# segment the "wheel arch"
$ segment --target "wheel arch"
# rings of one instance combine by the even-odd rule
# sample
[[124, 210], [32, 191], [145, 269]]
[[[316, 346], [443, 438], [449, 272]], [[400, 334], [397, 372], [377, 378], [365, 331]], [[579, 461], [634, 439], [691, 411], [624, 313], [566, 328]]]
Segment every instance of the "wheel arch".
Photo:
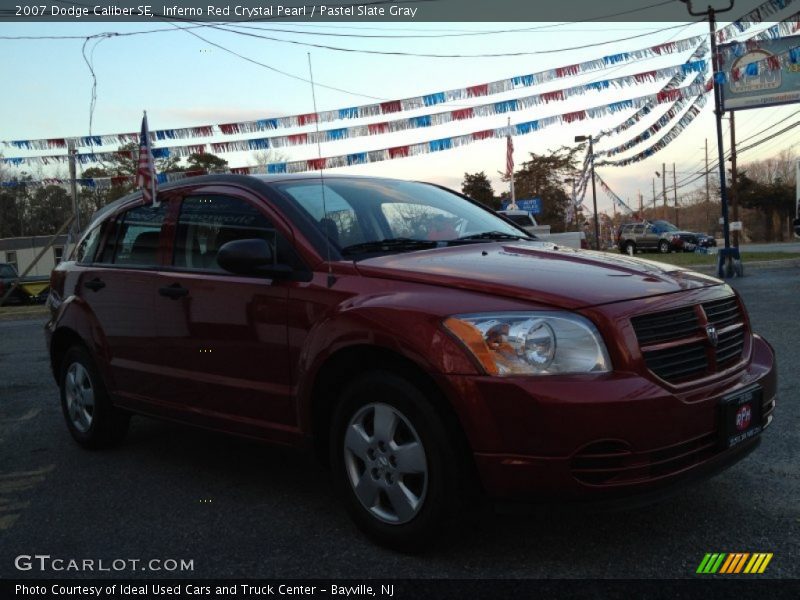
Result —
[[360, 374], [373, 370], [389, 371], [406, 379], [419, 388], [430, 401], [451, 437], [452, 442], [457, 445], [456, 450], [462, 453], [468, 461], [470, 470], [474, 473], [475, 466], [469, 442], [455, 410], [448, 400], [445, 391], [433, 375], [409, 358], [391, 349], [367, 344], [359, 344], [340, 349], [328, 357], [318, 370], [310, 393], [310, 428], [314, 450], [318, 458], [327, 466], [331, 424], [335, 409], [342, 393], [347, 385]]

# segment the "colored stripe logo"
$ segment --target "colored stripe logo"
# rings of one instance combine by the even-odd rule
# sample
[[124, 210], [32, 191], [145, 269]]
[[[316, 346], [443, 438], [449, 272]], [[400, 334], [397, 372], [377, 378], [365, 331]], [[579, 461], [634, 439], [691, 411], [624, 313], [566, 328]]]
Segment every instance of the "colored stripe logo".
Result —
[[706, 553], [696, 571], [697, 574], [760, 574], [764, 573], [773, 556], [773, 553]]

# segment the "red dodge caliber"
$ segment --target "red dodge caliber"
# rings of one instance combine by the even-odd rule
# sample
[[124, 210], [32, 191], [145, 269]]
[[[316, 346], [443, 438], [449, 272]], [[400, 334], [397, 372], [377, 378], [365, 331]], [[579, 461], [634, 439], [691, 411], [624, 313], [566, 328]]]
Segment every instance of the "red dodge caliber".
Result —
[[478, 492], [496, 500], [616, 500], [658, 495], [684, 481], [717, 472], [753, 451], [772, 418], [777, 388], [773, 349], [751, 329], [741, 298], [724, 282], [691, 271], [621, 255], [579, 251], [536, 241], [523, 230], [460, 194], [431, 184], [373, 178], [287, 174], [274, 176], [209, 175], [162, 187], [157, 205], [144, 205], [138, 193], [107, 206], [95, 216], [71, 257], [53, 271], [47, 339], [67, 426], [78, 444], [95, 449], [121, 440], [133, 413], [159, 417], [284, 445], [311, 444], [331, 465], [346, 506], [356, 523], [376, 541], [398, 548], [418, 548]]

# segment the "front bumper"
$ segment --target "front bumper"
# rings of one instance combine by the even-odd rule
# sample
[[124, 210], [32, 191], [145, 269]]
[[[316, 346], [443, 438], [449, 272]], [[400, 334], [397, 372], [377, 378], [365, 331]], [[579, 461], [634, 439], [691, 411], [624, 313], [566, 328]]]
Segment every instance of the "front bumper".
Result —
[[760, 443], [760, 435], [726, 450], [718, 444], [719, 398], [755, 385], [760, 386], [764, 428], [772, 421], [777, 385], [773, 350], [763, 339], [755, 335], [750, 362], [734, 375], [689, 392], [672, 393], [653, 380], [631, 372], [566, 378], [501, 378], [485, 376], [459, 376], [450, 381], [459, 393], [456, 408], [473, 449], [476, 467], [484, 489], [491, 498], [516, 500], [581, 499], [608, 499], [656, 493], [680, 482], [714, 474], [739, 460]]

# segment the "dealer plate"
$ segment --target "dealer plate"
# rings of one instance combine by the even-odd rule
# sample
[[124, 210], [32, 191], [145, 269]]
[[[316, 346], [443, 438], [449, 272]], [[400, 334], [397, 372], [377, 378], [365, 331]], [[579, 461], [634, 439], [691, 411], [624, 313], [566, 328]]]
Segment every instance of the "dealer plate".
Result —
[[756, 436], [762, 431], [762, 387], [755, 385], [743, 390], [723, 397], [720, 401], [719, 422], [720, 442], [723, 448], [730, 448]]

